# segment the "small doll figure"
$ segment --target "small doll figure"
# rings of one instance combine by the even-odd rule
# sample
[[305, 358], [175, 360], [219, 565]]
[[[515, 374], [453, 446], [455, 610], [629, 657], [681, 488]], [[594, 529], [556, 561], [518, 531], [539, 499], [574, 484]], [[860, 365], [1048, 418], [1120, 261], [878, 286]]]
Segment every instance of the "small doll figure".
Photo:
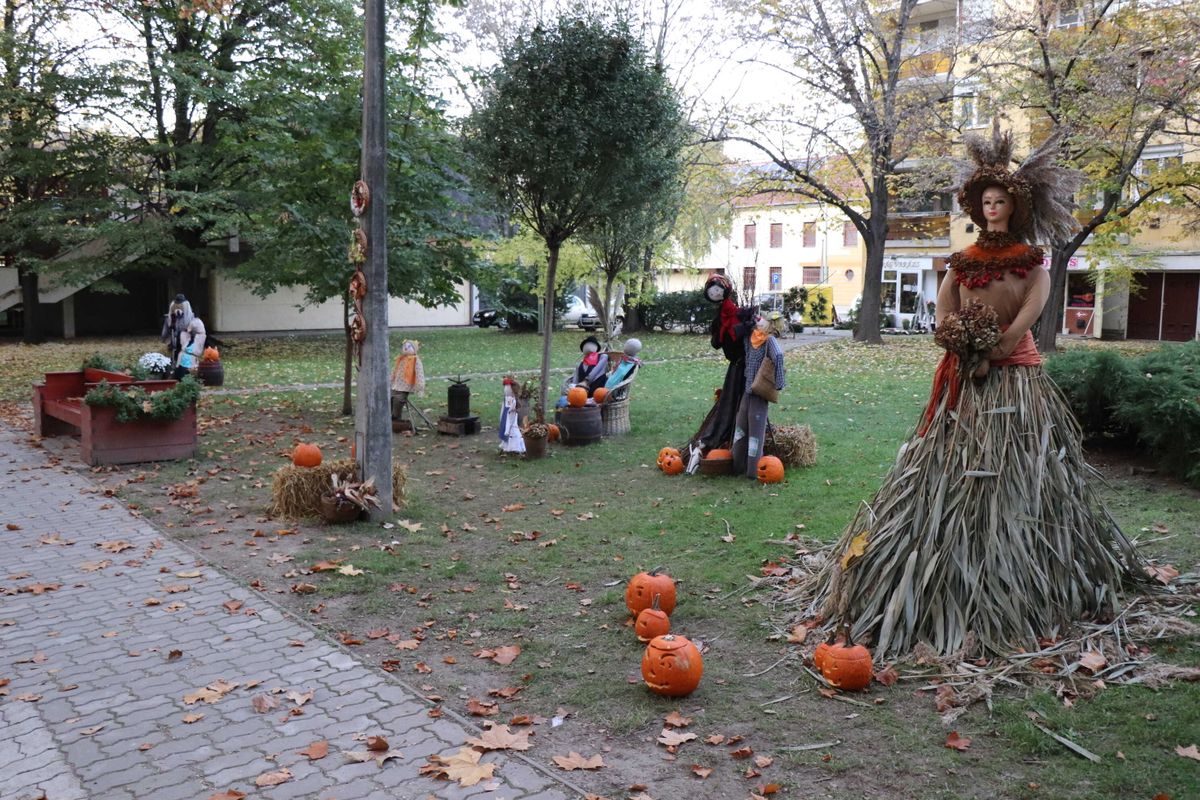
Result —
[[500, 414], [500, 422], [498, 430], [501, 452], [524, 454], [525, 446], [518, 418], [518, 399], [516, 393], [516, 381], [511, 377], [505, 377], [503, 381], [504, 398]]
[[410, 393], [423, 394], [425, 387], [425, 378], [422, 361], [419, 355], [419, 340], [403, 340], [401, 354], [397, 356], [391, 375], [391, 415], [394, 420], [403, 420], [403, 408], [407, 404]]
[[582, 386], [587, 389], [589, 397], [594, 393], [595, 389], [604, 386], [607, 379], [608, 355], [600, 352], [600, 343], [595, 336], [589, 336], [580, 343], [580, 349], [583, 355], [575, 370], [573, 378], [573, 385]]

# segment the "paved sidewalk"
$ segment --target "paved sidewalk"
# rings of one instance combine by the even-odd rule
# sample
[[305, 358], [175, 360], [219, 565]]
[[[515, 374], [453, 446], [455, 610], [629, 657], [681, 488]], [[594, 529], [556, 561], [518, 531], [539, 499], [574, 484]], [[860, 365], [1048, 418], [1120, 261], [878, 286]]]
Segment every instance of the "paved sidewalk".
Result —
[[[417, 774], [429, 754], [451, 755], [478, 732], [450, 717], [430, 718], [427, 704], [402, 686], [325, 641], [253, 591], [243, 587], [106, 498], [75, 470], [53, 464], [19, 435], [0, 426], [0, 800], [202, 800], [235, 789], [251, 798], [365, 800], [478, 797], [511, 800], [567, 800], [580, 794], [516, 756], [490, 752], [482, 760], [497, 764], [495, 778], [468, 788]], [[385, 762], [348, 763], [341, 751], [365, 751], [364, 735], [383, 736], [402, 757]], [[320, 740], [329, 741], [328, 756], [312, 761], [297, 752]], [[259, 788], [255, 778], [287, 769], [291, 777], [284, 783]], [[251, 704], [257, 694], [273, 700], [278, 706], [259, 714]], [[185, 696], [209, 686], [211, 702]]]

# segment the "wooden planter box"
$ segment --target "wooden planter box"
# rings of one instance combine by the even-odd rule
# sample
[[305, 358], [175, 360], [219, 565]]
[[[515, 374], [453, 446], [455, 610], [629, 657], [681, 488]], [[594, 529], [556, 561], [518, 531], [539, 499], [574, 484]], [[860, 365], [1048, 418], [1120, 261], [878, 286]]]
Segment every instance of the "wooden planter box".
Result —
[[139, 386], [150, 393], [171, 388], [177, 383], [172, 380], [134, 381], [127, 375], [90, 369], [85, 371], [45, 373], [45, 382], [34, 386], [35, 429], [41, 436], [76, 435], [80, 436], [82, 460], [90, 465], [121, 464], [193, 457], [197, 448], [196, 411], [194, 404], [177, 420], [141, 419], [129, 422], [117, 422], [115, 408], [89, 406], [82, 400], [86, 392], [101, 381]]

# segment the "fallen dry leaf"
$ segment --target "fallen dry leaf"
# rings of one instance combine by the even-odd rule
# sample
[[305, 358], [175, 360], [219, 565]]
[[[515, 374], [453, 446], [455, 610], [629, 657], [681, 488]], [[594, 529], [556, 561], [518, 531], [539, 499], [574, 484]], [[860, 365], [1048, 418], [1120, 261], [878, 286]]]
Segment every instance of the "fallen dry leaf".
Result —
[[960, 736], [957, 731], [951, 731], [947, 737], [944, 745], [946, 748], [953, 749], [960, 751], [964, 751], [970, 747], [972, 739]]
[[1164, 585], [1170, 584], [1174, 580], [1179, 577], [1179, 571], [1173, 565], [1148, 565], [1144, 568], [1147, 574]]
[[230, 599], [222, 603], [222, 607], [226, 609], [228, 613], [233, 614], [240, 610], [245, 605], [243, 601]]
[[379, 736], [369, 736], [366, 740], [366, 745], [368, 750], [378, 752], [390, 750], [390, 746], [386, 738]]
[[760, 769], [765, 769], [773, 764], [773, 758], [766, 756], [757, 756], [754, 761], [755, 765]]
[[194, 713], [183, 716], [182, 720], [184, 724], [192, 724], [199, 721], [205, 717], [205, 713]]
[[1107, 664], [1107, 660], [1102, 654], [1097, 651], [1088, 651], [1080, 655], [1079, 661], [1079, 665], [1093, 674], [1104, 668]]
[[1176, 746], [1175, 751], [1176, 754], [1182, 757], [1200, 761], [1200, 751], [1195, 743], [1185, 748], [1182, 746]]
[[884, 669], [879, 671], [874, 674], [874, 679], [881, 684], [887, 687], [894, 685], [900, 677], [894, 666], [890, 665]]
[[485, 701], [481, 701], [476, 698], [470, 698], [467, 703], [467, 710], [469, 714], [476, 716], [488, 716], [496, 714], [500, 711], [497, 703]]
[[286, 768], [282, 768], [276, 771], [265, 773], [257, 777], [254, 782], [256, 786], [260, 787], [275, 786], [290, 781], [293, 777], [291, 772]]
[[406, 640], [402, 640], [396, 643], [395, 647], [399, 650], [414, 650], [418, 648], [421, 642], [416, 639], [408, 639]]
[[226, 790], [226, 791], [213, 794], [207, 800], [241, 800], [247, 796], [243, 793], [236, 790]]
[[361, 575], [365, 573], [365, 570], [357, 568], [350, 564], [339, 566], [337, 572], [342, 575], [355, 576]]
[[302, 693], [296, 690], [289, 690], [285, 695], [286, 698], [294, 702], [297, 707], [299, 707], [312, 700], [315, 694], [315, 690], [311, 690], [307, 692]]
[[468, 744], [487, 750], [498, 750], [502, 749], [522, 751], [527, 750], [532, 746], [528, 739], [533, 731], [526, 731], [512, 732], [507, 725], [494, 724], [479, 737], [466, 739]]
[[739, 749], [730, 752], [730, 756], [735, 759], [745, 759], [753, 755], [753, 750], [748, 745]]
[[114, 553], [119, 553], [125, 550], [133, 549], [134, 545], [127, 541], [121, 540], [112, 540], [108, 541], [103, 541], [96, 543], [96, 546], [107, 552]]
[[705, 779], [709, 777], [713, 771], [713, 769], [698, 764], [694, 764], [691, 766], [691, 770], [698, 778]]
[[183, 699], [185, 704], [190, 705], [203, 701], [210, 704], [214, 704], [235, 688], [237, 687], [238, 683], [229, 683], [222, 680], [219, 680], [201, 689], [196, 690], [185, 695]]
[[594, 770], [602, 768], [606, 766], [600, 754], [597, 754], [589, 758], [584, 757], [578, 753], [572, 751], [566, 756], [554, 756], [552, 760], [558, 766], [562, 769], [568, 771], [572, 771], [577, 769]]
[[483, 753], [471, 747], [464, 747], [449, 757], [430, 755], [427, 763], [420, 768], [420, 774], [438, 777], [457, 782], [464, 787], [475, 785], [485, 778], [491, 778], [496, 768], [495, 764], [479, 763]]
[[378, 751], [367, 750], [363, 751], [343, 751], [342, 754], [347, 761], [354, 763], [364, 763], [368, 761], [374, 760], [380, 768], [384, 766], [389, 759], [399, 759], [403, 758], [402, 752], [393, 750], [387, 749], [386, 750]]
[[667, 726], [680, 728], [688, 726], [692, 722], [692, 718], [684, 716], [677, 710], [671, 712], [664, 718], [664, 722]]
[[668, 747], [676, 747], [688, 741], [694, 740], [698, 738], [696, 734], [690, 732], [686, 733], [677, 732], [664, 727], [661, 732], [657, 740], [658, 743]]
[[711, 745], [719, 745], [725, 743], [725, 736], [720, 734], [713, 734], [703, 740], [708, 744]]
[[268, 694], [263, 693], [252, 696], [251, 703], [254, 710], [258, 713], [267, 713], [277, 708], [279, 704], [275, 698]]
[[495, 653], [491, 660], [500, 665], [507, 665], [512, 663], [521, 652], [521, 648], [518, 644], [496, 648]]
[[318, 760], [327, 756], [329, 747], [327, 740], [321, 740], [312, 743], [304, 749], [296, 752], [299, 754], [305, 756], [311, 761]]

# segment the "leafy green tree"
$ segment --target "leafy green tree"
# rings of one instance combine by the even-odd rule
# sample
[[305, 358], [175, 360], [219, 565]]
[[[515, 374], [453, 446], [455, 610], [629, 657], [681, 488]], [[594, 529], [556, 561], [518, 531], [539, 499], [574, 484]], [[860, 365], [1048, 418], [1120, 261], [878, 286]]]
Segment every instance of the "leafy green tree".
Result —
[[[253, 154], [261, 164], [248, 188], [258, 202], [244, 215], [241, 230], [252, 256], [238, 268], [238, 276], [263, 296], [283, 286], [304, 286], [306, 307], [341, 297], [345, 335], [343, 414], [351, 413], [352, 350], [347, 285], [353, 270], [347, 258], [353, 223], [348, 204], [349, 189], [359, 176], [362, 48], [361, 22], [347, 3], [339, 20], [323, 19], [323, 34], [313, 42], [312, 58], [292, 63], [260, 78], [262, 85], [250, 84], [251, 93], [263, 99], [257, 104]], [[430, 25], [433, 3], [414, 5], [409, 47], [389, 60], [388, 223], [388, 294], [431, 307], [460, 301], [460, 285], [472, 276], [474, 260], [468, 243], [475, 233], [473, 212], [460, 168], [462, 157], [439, 104], [423, 81], [422, 62], [433, 34]]]
[[[1038, 324], [1038, 347], [1044, 352], [1053, 352], [1060, 323], [1069, 261], [1086, 242], [1092, 260], [1120, 261], [1130, 252], [1125, 243], [1137, 234], [1149, 217], [1169, 217], [1194, 226], [1200, 218], [1200, 164], [1181, 155], [1185, 149], [1194, 149], [1196, 119], [1200, 119], [1200, 73], [1195, 68], [1195, 55], [1200, 49], [1200, 9], [1188, 3], [1140, 4], [1101, 0], [1069, 6], [1048, 0], [1036, 4], [1032, 12], [998, 20], [998, 28], [1013, 42], [993, 68], [985, 70], [995, 92], [1005, 104], [1030, 110], [1034, 138], [1063, 133], [1063, 159], [1080, 167], [1089, 179], [1079, 194], [1081, 230], [1066, 240], [1046, 243], [1051, 246], [1051, 293]], [[1160, 145], [1176, 146], [1178, 156], [1158, 159], [1148, 157]], [[1074, 12], [1078, 24], [1063, 24], [1063, 10]]]
[[[482, 103], [467, 120], [467, 142], [482, 184], [493, 191], [504, 210], [510, 210], [544, 240], [548, 255], [544, 318], [551, 319], [560, 250], [569, 237], [592, 228], [608, 216], [637, 205], [640, 198], [656, 193], [672, 180], [676, 170], [676, 154], [683, 127], [679, 106], [661, 71], [650, 66], [645, 50], [623, 23], [610, 24], [596, 18], [564, 17], [552, 26], [536, 28], [518, 39], [489, 77]], [[545, 325], [537, 419], [544, 419], [553, 325]]]
[[[26, 343], [40, 341], [39, 306], [39, 274], [52, 275], [56, 270], [53, 260], [93, 237], [96, 223], [114, 210], [106, 192], [121, 154], [121, 142], [98, 127], [106, 103], [118, 98], [122, 87], [113, 67], [98, 64], [93, 56], [98, 42], [69, 40], [61, 23], [67, 18], [82, 19], [86, 5], [63, 0], [4, 0], [0, 47], [0, 254], [6, 267], [17, 269]], [[82, 263], [90, 260], [81, 255], [76, 261]]]

